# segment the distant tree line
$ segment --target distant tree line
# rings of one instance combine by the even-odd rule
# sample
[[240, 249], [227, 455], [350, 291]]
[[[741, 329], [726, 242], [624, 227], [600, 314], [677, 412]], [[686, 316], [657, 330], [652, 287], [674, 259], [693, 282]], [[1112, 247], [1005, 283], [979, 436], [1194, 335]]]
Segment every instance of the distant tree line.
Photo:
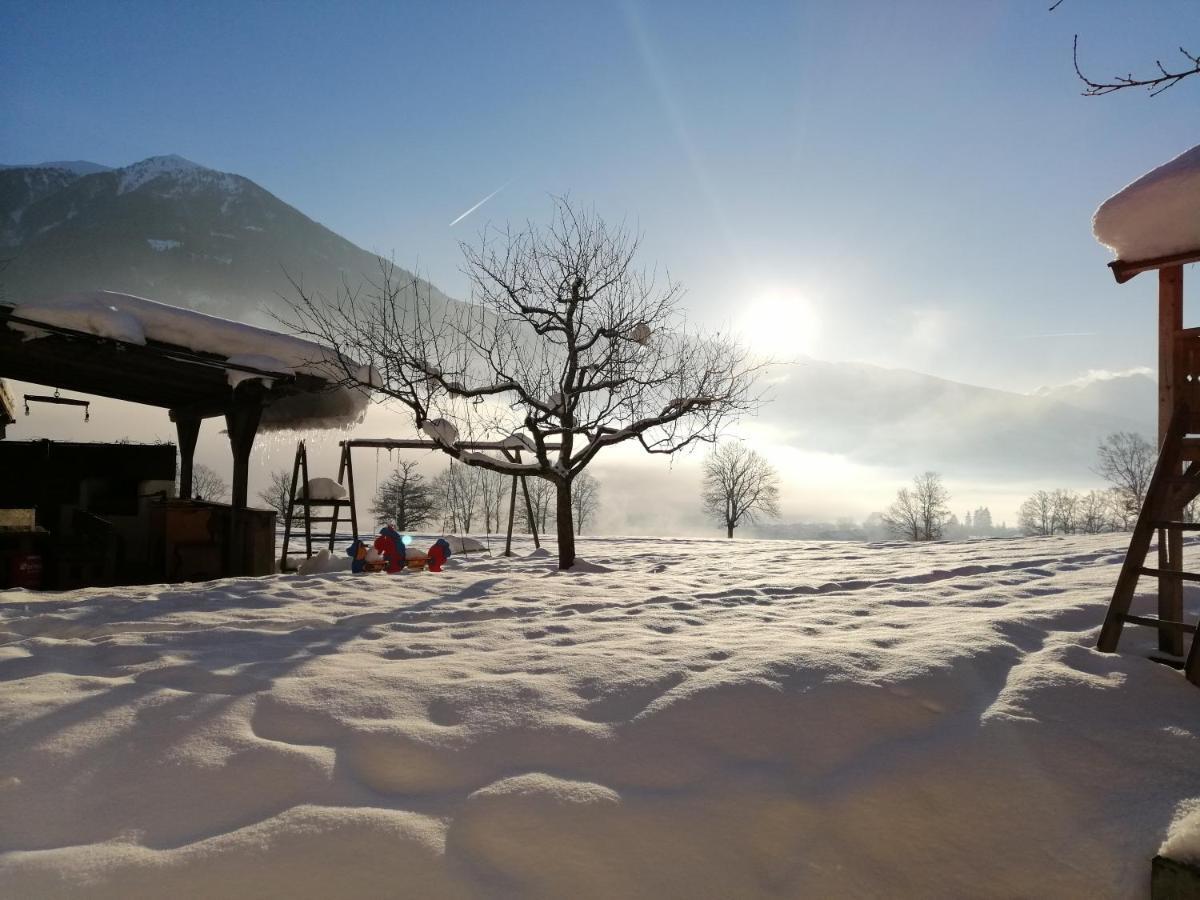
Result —
[[[1132, 432], [1115, 432], [1105, 437], [1098, 446], [1096, 471], [1108, 484], [1108, 488], [1079, 492], [1068, 489], [1038, 490], [1021, 505], [1018, 524], [1027, 535], [1090, 534], [1131, 530], [1142, 507], [1157, 458], [1157, 452], [1153, 444], [1143, 436]], [[1184, 521], [1196, 521], [1197, 506], [1194, 501], [1184, 509]]]

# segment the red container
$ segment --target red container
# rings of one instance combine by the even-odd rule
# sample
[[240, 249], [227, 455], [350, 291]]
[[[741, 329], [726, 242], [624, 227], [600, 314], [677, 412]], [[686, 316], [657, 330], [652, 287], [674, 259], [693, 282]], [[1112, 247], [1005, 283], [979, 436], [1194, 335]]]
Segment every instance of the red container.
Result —
[[10, 578], [10, 586], [36, 590], [41, 588], [43, 571], [42, 559], [40, 555], [29, 553], [17, 553], [12, 560]]

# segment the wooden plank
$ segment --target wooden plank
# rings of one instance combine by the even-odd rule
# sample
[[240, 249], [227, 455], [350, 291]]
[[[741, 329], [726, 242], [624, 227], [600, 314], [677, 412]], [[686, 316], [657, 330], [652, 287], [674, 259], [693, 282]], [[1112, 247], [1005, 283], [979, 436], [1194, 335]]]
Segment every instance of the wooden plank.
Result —
[[1159, 529], [1185, 531], [1200, 531], [1200, 523], [1192, 523], [1177, 521], [1161, 521], [1155, 523], [1155, 528]]
[[1161, 620], [1157, 618], [1126, 614], [1122, 617], [1126, 623], [1139, 625], [1161, 629], [1170, 629], [1184, 633], [1193, 633], [1197, 632], [1197, 626], [1181, 622]]
[[1200, 574], [1190, 573], [1176, 570], [1142, 567], [1139, 573], [1149, 576], [1175, 580], [1194, 582], [1200, 582]]
[[1142, 272], [1169, 267], [1179, 267], [1185, 264], [1200, 261], [1200, 248], [1188, 251], [1139, 261], [1128, 261], [1116, 260], [1108, 264], [1118, 283], [1124, 283]]

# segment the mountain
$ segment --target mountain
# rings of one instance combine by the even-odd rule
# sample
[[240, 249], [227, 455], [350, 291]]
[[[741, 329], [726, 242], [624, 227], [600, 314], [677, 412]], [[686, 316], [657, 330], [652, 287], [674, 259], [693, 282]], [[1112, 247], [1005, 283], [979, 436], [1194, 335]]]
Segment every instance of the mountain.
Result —
[[[264, 310], [286, 311], [295, 293], [287, 274], [330, 296], [346, 278], [353, 284], [377, 273], [380, 260], [316, 222], [245, 177], [210, 169], [177, 156], [162, 156], [112, 170], [83, 162], [0, 168], [0, 256], [13, 259], [0, 278], [0, 290], [16, 299], [83, 289], [105, 288], [129, 292], [242, 320], [266, 319]], [[781, 371], [773, 386], [774, 402], [763, 408], [760, 421], [777, 441], [800, 449], [841, 455], [855, 463], [912, 473], [934, 468], [948, 476], [1057, 480], [1064, 484], [1092, 483], [1096, 446], [1106, 434], [1120, 429], [1154, 435], [1155, 385], [1146, 370], [1089, 374], [1073, 382], [1025, 394], [982, 388], [911, 371], [809, 359]], [[445, 296], [428, 284], [423, 285], [436, 299]]]
[[[352, 285], [379, 274], [379, 260], [242, 176], [213, 170], [177, 156], [159, 156], [114, 170], [79, 162], [0, 168], [0, 257], [12, 258], [0, 281], [5, 296], [17, 300], [77, 290], [106, 289], [127, 292], [244, 321], [268, 321], [270, 311], [285, 312], [296, 294], [288, 276], [331, 297], [346, 278]], [[436, 299], [445, 297], [426, 283], [421, 283]]]
[[111, 167], [85, 160], [76, 160], [74, 161], [57, 161], [26, 165], [8, 165], [0, 164], [0, 169], [22, 168], [33, 169], [62, 169], [79, 176], [112, 170]]
[[920, 472], [931, 468], [950, 476], [1064, 480], [1065, 484], [1097, 481], [1092, 471], [1099, 441], [1113, 431], [1135, 431], [1152, 436], [1157, 405], [1153, 398], [1131, 401], [1144, 393], [1148, 379], [1140, 370], [1113, 377], [1089, 390], [1064, 390], [1030, 395], [963, 384], [912, 371], [888, 369], [860, 363], [830, 362], [808, 359], [784, 371], [772, 389], [774, 402], [763, 410], [763, 423], [776, 430], [781, 441], [797, 448], [837, 454], [860, 464]]
[[1092, 371], [1077, 379], [1062, 385], [1043, 387], [1034, 392], [1036, 396], [1065, 403], [1084, 409], [1118, 415], [1138, 420], [1154, 415], [1158, 403], [1157, 384], [1152, 369], [1138, 368], [1119, 372]]

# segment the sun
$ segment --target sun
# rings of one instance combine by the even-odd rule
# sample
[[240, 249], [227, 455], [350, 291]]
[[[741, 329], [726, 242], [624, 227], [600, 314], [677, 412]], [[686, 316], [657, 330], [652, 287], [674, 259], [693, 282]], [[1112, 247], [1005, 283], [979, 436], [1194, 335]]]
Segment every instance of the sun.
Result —
[[735, 321], [735, 327], [753, 351], [784, 361], [813, 352], [819, 342], [820, 318], [813, 302], [798, 290], [771, 289], [752, 294]]

